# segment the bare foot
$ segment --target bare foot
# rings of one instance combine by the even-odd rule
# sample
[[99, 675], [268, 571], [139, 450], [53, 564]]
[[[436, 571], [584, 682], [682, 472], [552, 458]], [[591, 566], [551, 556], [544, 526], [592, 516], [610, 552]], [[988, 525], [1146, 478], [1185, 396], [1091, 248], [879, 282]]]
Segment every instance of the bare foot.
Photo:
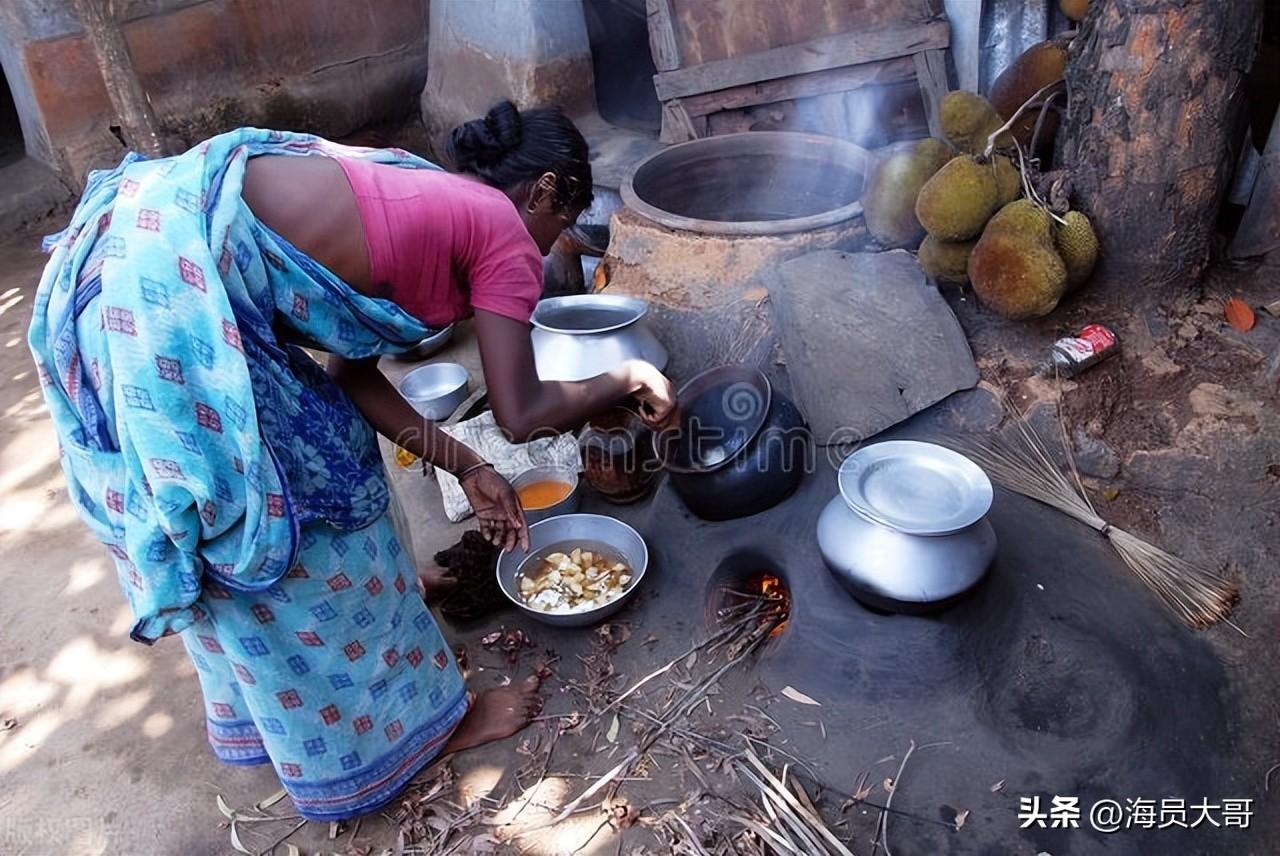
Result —
[[425, 601], [430, 602], [442, 599], [454, 591], [459, 586], [459, 580], [450, 570], [434, 565], [430, 570], [419, 570], [418, 575], [419, 586]]
[[542, 709], [543, 701], [539, 691], [541, 681], [535, 674], [517, 684], [501, 688], [491, 689], [481, 694], [451, 736], [441, 753], [446, 754], [460, 751], [509, 737], [526, 727]]

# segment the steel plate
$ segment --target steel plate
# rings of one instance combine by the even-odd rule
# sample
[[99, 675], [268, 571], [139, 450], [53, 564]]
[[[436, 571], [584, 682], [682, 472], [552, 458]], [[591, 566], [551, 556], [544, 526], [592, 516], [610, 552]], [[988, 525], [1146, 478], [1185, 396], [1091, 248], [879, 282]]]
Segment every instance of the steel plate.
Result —
[[942, 535], [959, 531], [981, 519], [989, 510], [993, 496], [991, 482], [981, 468], [963, 455], [938, 445], [916, 441], [888, 441], [864, 447], [851, 455], [840, 465], [839, 480], [841, 493], [851, 509], [867, 519], [905, 534], [920, 535]]

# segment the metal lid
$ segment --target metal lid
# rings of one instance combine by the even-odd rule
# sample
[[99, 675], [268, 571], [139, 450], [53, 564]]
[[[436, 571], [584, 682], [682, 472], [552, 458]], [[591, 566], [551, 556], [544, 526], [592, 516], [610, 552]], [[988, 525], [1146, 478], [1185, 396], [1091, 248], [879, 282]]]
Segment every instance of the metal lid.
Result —
[[851, 454], [841, 465], [838, 478], [841, 494], [851, 510], [866, 519], [905, 534], [918, 535], [943, 535], [959, 531], [980, 520], [989, 510], [994, 495], [991, 482], [979, 466], [959, 453], [932, 443], [902, 440], [882, 442], [864, 447]]
[[760, 370], [738, 365], [725, 365], [712, 368], [700, 373], [679, 389], [677, 396], [680, 420], [677, 431], [655, 433], [654, 438], [655, 449], [665, 468], [675, 473], [707, 473], [725, 467], [738, 456], [757, 435], [766, 421], [772, 400], [771, 384]]

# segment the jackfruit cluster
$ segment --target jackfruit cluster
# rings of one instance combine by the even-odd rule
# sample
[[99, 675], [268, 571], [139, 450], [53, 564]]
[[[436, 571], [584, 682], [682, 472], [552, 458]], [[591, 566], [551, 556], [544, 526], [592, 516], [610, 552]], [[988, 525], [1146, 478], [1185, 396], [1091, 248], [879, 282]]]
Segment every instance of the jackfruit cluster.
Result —
[[871, 174], [863, 197], [864, 215], [868, 230], [885, 247], [915, 247], [926, 232], [915, 215], [915, 201], [922, 186], [945, 164], [955, 155], [954, 149], [944, 141], [926, 138], [880, 161]]
[[1022, 191], [1021, 174], [1009, 158], [999, 154], [985, 161], [973, 155], [959, 155], [947, 163], [924, 184], [916, 200], [915, 215], [928, 233], [919, 250], [918, 257], [924, 272], [938, 281], [964, 283], [967, 279], [967, 260], [971, 250], [994, 213], [1020, 196]]
[[1051, 312], [1065, 295], [1085, 281], [1092, 272], [1098, 253], [1098, 241], [1086, 216], [1073, 210], [1058, 221], [1046, 210], [1029, 199], [1020, 199], [1006, 205], [993, 216], [970, 253], [967, 264], [968, 278], [981, 302], [1003, 316], [1014, 320], [1040, 317]]
[[1060, 8], [1066, 17], [1075, 22], [1081, 22], [1087, 16], [1089, 4], [1088, 0], [1060, 0]]
[[[990, 103], [1003, 123], [1043, 88], [1063, 79], [1068, 57], [1066, 43], [1059, 40], [1048, 40], [1031, 46], [1008, 66], [991, 85]], [[1030, 146], [1040, 111], [1037, 107], [1027, 110], [1012, 126], [1011, 133], [1024, 148]], [[1058, 115], [1051, 110], [1045, 117], [1040, 142], [1047, 145], [1052, 141], [1058, 126]]]

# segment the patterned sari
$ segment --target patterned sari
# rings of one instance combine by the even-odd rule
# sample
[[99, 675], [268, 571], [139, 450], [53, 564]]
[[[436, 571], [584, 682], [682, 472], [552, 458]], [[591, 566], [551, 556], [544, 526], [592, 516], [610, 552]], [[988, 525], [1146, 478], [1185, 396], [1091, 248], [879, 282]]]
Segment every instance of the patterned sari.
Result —
[[403, 350], [426, 335], [425, 327], [394, 304], [359, 294], [258, 221], [240, 198], [246, 160], [264, 154], [363, 157], [408, 168], [436, 168], [402, 151], [351, 149], [307, 135], [243, 129], [213, 138], [181, 156], [151, 162], [131, 154], [114, 170], [94, 173], [67, 230], [45, 241], [52, 254], [39, 286], [29, 340], [58, 437], [72, 503], [112, 556], [135, 621], [130, 635], [142, 643], [179, 633], [199, 673], [213, 751], [232, 765], [271, 762], [304, 818], [343, 819], [384, 805], [436, 754], [468, 709], [469, 698], [451, 652], [416, 590], [416, 570], [392, 523], [391, 495], [372, 428], [300, 345], [358, 358]]

